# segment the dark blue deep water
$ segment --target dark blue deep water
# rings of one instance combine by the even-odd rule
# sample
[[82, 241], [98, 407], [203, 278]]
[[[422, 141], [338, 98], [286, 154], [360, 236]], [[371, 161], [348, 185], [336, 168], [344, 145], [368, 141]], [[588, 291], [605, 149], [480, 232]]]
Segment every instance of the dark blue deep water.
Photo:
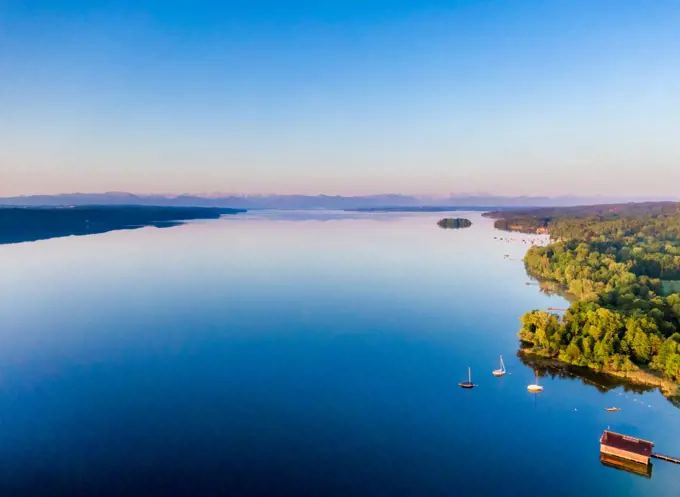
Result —
[[[656, 391], [640, 394], [619, 387], [606, 393], [577, 379], [543, 376], [544, 393], [533, 397], [526, 389], [534, 372], [516, 356], [518, 318], [526, 309], [564, 306], [564, 300], [529, 285], [521, 261], [527, 244], [493, 240], [503, 235], [477, 213], [464, 213], [476, 224], [466, 230], [440, 230], [435, 224], [440, 214], [260, 213], [165, 229], [150, 228], [0, 247], [0, 495], [61, 496], [425, 496], [680, 496], [680, 467], [657, 461], [649, 479], [600, 465], [598, 439], [606, 427], [655, 441], [658, 451], [680, 456], [680, 412]], [[498, 380], [491, 375], [502, 353], [510, 374]], [[476, 390], [459, 389], [470, 365]], [[605, 413], [604, 406], [621, 406], [620, 413]]]

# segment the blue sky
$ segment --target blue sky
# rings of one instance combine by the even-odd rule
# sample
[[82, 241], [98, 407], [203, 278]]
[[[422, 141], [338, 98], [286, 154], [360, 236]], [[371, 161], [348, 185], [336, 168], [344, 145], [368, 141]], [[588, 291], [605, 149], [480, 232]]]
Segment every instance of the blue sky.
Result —
[[680, 3], [673, 1], [579, 0], [507, 1], [379, 0], [297, 1], [131, 1], [0, 0], [0, 195], [82, 191], [293, 193], [359, 194], [393, 192], [424, 194], [483, 191], [499, 194], [567, 194], [678, 195], [680, 171]]

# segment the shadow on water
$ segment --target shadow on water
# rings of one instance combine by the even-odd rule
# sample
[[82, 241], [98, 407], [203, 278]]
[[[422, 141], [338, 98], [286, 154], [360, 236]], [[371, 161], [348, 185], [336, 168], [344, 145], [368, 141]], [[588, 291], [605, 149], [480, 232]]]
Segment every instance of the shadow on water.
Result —
[[[160, 228], [168, 228], [180, 226], [181, 226], [187, 223], [182, 222], [168, 221], [163, 221], [159, 222], [153, 222], [148, 224], [147, 226], [151, 227]], [[138, 226], [134, 228], [140, 228], [146, 226]]]
[[[617, 388], [623, 388], [625, 392], [640, 394], [656, 390], [659, 387], [636, 384], [624, 379], [602, 373], [598, 373], [589, 369], [563, 363], [554, 359], [550, 359], [524, 352], [520, 350], [516, 354], [522, 364], [535, 370], [539, 377], [544, 377], [577, 380], [586, 385], [592, 386], [602, 393], [606, 393]], [[669, 399], [672, 403], [674, 399]]]
[[532, 278], [532, 279], [539, 287], [540, 292], [546, 295], [551, 296], [558, 296], [565, 297], [564, 292], [557, 284], [553, 282], [537, 280]]
[[578, 300], [578, 297], [566, 291], [564, 287], [555, 282], [538, 278], [528, 274], [530, 280], [530, 284], [536, 285], [539, 287], [539, 291], [544, 294], [550, 296], [556, 296], [561, 297], [568, 301], [570, 304]]
[[646, 465], [605, 454], [600, 453], [600, 461], [602, 465], [618, 470], [641, 476], [648, 478], [652, 477], [653, 464], [651, 463]]

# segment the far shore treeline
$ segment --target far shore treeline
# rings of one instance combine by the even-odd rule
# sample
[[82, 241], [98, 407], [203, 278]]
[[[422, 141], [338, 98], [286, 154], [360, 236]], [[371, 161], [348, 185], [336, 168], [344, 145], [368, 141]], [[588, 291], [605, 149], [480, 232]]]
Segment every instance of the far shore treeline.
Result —
[[677, 394], [677, 386], [668, 389], [662, 379], [680, 382], [680, 293], [676, 293], [680, 276], [680, 203], [640, 203], [585, 207], [548, 209], [487, 213], [487, 217], [497, 218], [496, 225], [520, 231], [548, 231], [553, 241], [549, 246], [529, 248], [524, 260], [528, 273], [539, 279], [554, 282], [577, 297], [563, 317], [541, 310], [528, 311], [523, 317], [519, 337], [527, 350], [572, 364], [629, 377], [643, 382], [659, 384], [667, 395]]
[[438, 221], [437, 224], [440, 228], [449, 229], [453, 229], [464, 228], [471, 227], [472, 223], [469, 219], [463, 218], [443, 218]]
[[235, 209], [179, 207], [117, 206], [79, 206], [75, 207], [0, 207], [0, 244], [27, 242], [66, 236], [95, 234], [124, 229], [133, 229], [147, 226], [166, 227], [177, 225], [184, 221], [204, 219], [215, 219], [227, 214], [235, 214], [246, 211]]
[[549, 226], [554, 227], [555, 222], [563, 218], [574, 219], [591, 219], [595, 218], [608, 219], [615, 217], [635, 217], [656, 215], [675, 211], [678, 204], [673, 202], [642, 202], [638, 203], [610, 204], [580, 206], [498, 210], [482, 213], [484, 217], [495, 219], [494, 227], [503, 230], [535, 233], [539, 230], [547, 231]]

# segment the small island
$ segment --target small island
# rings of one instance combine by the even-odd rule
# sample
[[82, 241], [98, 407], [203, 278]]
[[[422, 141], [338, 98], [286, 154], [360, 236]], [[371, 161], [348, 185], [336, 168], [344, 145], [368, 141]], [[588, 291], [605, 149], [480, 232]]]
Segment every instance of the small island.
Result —
[[472, 224], [470, 220], [465, 218], [443, 218], [436, 223], [440, 228], [447, 229], [453, 229], [466, 228], [471, 226]]
[[560, 315], [543, 310], [532, 310], [521, 317], [522, 327], [518, 335], [524, 352], [626, 378], [631, 381], [660, 387], [665, 395], [670, 397], [679, 395], [680, 371], [680, 294], [677, 289], [680, 278], [680, 204], [657, 202], [517, 211], [511, 212], [504, 219], [502, 213], [494, 213], [493, 217], [521, 230], [547, 228], [553, 241], [548, 246], [532, 246], [524, 258], [528, 274], [542, 281], [552, 282], [576, 298], [565, 313]]

